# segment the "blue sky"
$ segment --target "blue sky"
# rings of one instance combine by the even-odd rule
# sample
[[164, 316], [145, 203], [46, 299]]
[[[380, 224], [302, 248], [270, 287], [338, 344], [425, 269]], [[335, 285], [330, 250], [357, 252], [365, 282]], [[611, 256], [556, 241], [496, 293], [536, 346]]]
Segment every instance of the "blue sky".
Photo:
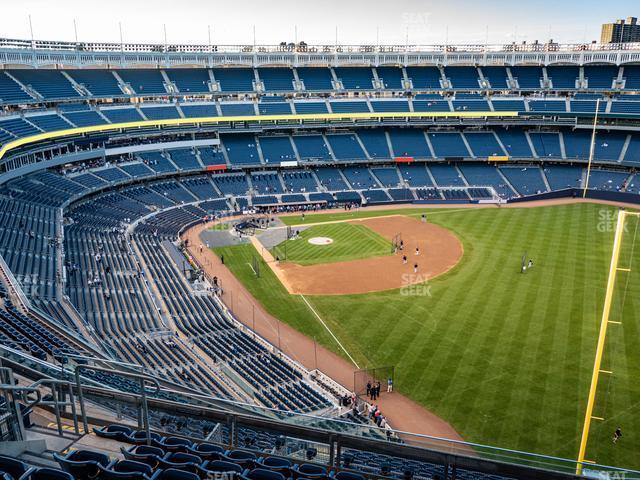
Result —
[[254, 24], [257, 43], [276, 43], [294, 40], [296, 27], [298, 39], [313, 43], [334, 43], [337, 29], [338, 42], [345, 44], [405, 43], [408, 35], [409, 43], [423, 44], [444, 43], [498, 43], [554, 39], [561, 42], [581, 43], [599, 38], [600, 24], [633, 15], [640, 16], [640, 2], [627, 0], [608, 2], [592, 0], [538, 0], [534, 2], [495, 0], [474, 1], [470, 0], [323, 0], [316, 2], [306, 0], [149, 0], [24, 0], [5, 3], [0, 21], [0, 36], [12, 38], [30, 38], [28, 17], [31, 13], [35, 37], [45, 39], [74, 40], [73, 19], [77, 22], [79, 39], [87, 41], [119, 41], [118, 23], [122, 22], [125, 42], [164, 42], [163, 23], [167, 26], [168, 41], [178, 43], [207, 43], [209, 24], [212, 30], [213, 43], [238, 44], [252, 43]]

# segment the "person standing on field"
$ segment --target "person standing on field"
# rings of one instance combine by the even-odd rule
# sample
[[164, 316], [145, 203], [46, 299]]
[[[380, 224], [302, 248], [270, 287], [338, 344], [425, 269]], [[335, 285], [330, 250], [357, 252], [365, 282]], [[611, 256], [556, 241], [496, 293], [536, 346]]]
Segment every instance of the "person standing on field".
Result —
[[390, 376], [387, 381], [387, 393], [389, 393], [393, 392], [393, 380]]
[[621, 427], [617, 427], [617, 428], [614, 433], [613, 438], [613, 443], [616, 444], [618, 440], [622, 437]]

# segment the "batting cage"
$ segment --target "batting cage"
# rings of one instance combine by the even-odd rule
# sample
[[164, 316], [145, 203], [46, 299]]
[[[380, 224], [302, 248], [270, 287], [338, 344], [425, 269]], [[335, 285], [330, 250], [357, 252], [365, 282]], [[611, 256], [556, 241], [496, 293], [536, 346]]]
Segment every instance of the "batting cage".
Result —
[[387, 390], [388, 381], [390, 378], [394, 384], [395, 382], [394, 374], [395, 368], [394, 366], [385, 366], [383, 367], [379, 367], [366, 369], [362, 369], [354, 371], [354, 393], [359, 397], [366, 397], [367, 393], [367, 383], [373, 384], [380, 381], [381, 387], [381, 392], [386, 392]]
[[402, 235], [403, 234], [399, 233], [393, 236], [391, 243], [391, 253], [395, 253], [395, 252], [400, 250], [403, 244]]
[[277, 235], [282, 235], [282, 241], [276, 245], [271, 249], [271, 253], [275, 261], [283, 262], [287, 261], [287, 253], [288, 241], [296, 237], [296, 233], [291, 226], [287, 226], [286, 229], [281, 229], [279, 234]]
[[260, 271], [261, 269], [261, 263], [264, 261], [258, 256], [253, 254], [252, 258], [251, 267], [257, 279], [261, 277]]

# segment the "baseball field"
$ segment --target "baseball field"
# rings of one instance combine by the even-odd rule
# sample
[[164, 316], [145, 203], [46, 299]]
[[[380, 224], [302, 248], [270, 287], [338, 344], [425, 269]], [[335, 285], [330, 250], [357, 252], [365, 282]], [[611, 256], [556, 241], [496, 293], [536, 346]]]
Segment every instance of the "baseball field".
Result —
[[[252, 244], [215, 249], [232, 271], [269, 312], [339, 354], [346, 354], [306, 305], [307, 301], [360, 367], [394, 365], [397, 389], [452, 424], [467, 441], [573, 459], [577, 457], [593, 368], [615, 228], [615, 208], [591, 203], [529, 208], [453, 209], [341, 212], [280, 218], [288, 225], [328, 223], [307, 228], [302, 238], [323, 237], [336, 238], [332, 245], [313, 245], [300, 239], [287, 242], [288, 260], [307, 264], [329, 262], [323, 249], [340, 247], [340, 262], [376, 255], [389, 255], [388, 244], [365, 230], [354, 236], [353, 223], [338, 222], [400, 214], [412, 217], [418, 223], [426, 212], [429, 225], [436, 225], [456, 235], [465, 252], [453, 267], [423, 282], [420, 288], [402, 288], [356, 295], [290, 295], [270, 268], [262, 268], [258, 279], [250, 265], [256, 251]], [[586, 458], [592, 462], [640, 469], [637, 446], [640, 439], [640, 313], [639, 309], [640, 277], [630, 259], [628, 274], [618, 290], [623, 305], [609, 331], [602, 369], [608, 372], [598, 388]], [[524, 256], [535, 264], [524, 274], [519, 270]], [[624, 435], [615, 445], [611, 437], [618, 426]]]

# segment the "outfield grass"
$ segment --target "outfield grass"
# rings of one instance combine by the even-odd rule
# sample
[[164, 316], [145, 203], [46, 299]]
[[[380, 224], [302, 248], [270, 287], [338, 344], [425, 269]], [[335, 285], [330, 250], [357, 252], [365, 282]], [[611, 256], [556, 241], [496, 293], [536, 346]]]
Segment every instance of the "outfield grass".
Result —
[[[390, 242], [364, 225], [356, 225], [348, 223], [330, 224], [313, 226], [300, 232], [298, 238], [282, 242], [271, 250], [272, 254], [282, 259], [302, 265], [311, 265], [338, 262], [388, 255], [392, 254]], [[314, 237], [327, 237], [332, 239], [333, 243], [326, 245], [312, 245], [307, 241]]]
[[[614, 232], [606, 214], [613, 208], [590, 204], [514, 209], [438, 210], [430, 212], [428, 220], [453, 230], [464, 244], [465, 257], [454, 269], [430, 283], [429, 296], [402, 296], [399, 291], [347, 296], [306, 297], [358, 362], [369, 366], [396, 365], [396, 388], [450, 422], [468, 441], [576, 459], [592, 370]], [[624, 325], [610, 339], [614, 375], [611, 384], [598, 393], [605, 422], [593, 430], [588, 459], [629, 468], [640, 468], [640, 424], [638, 375], [640, 371], [639, 311], [634, 302], [639, 298], [640, 275], [634, 275], [633, 286], [627, 285], [630, 305], [620, 316]], [[272, 314], [314, 337], [336, 352], [341, 353], [296, 296], [288, 296], [275, 277], [265, 275], [260, 279], [241, 273], [242, 265], [229, 255], [236, 248], [240, 258], [252, 247], [231, 247], [223, 253], [231, 268]], [[527, 274], [519, 274], [520, 260], [524, 252], [536, 263]], [[342, 214], [307, 215], [306, 223], [341, 219]], [[624, 438], [614, 447], [610, 441], [616, 422], [623, 426]], [[364, 211], [349, 217], [382, 215], [386, 212]], [[403, 210], [405, 214], [419, 215], [423, 210]]]

